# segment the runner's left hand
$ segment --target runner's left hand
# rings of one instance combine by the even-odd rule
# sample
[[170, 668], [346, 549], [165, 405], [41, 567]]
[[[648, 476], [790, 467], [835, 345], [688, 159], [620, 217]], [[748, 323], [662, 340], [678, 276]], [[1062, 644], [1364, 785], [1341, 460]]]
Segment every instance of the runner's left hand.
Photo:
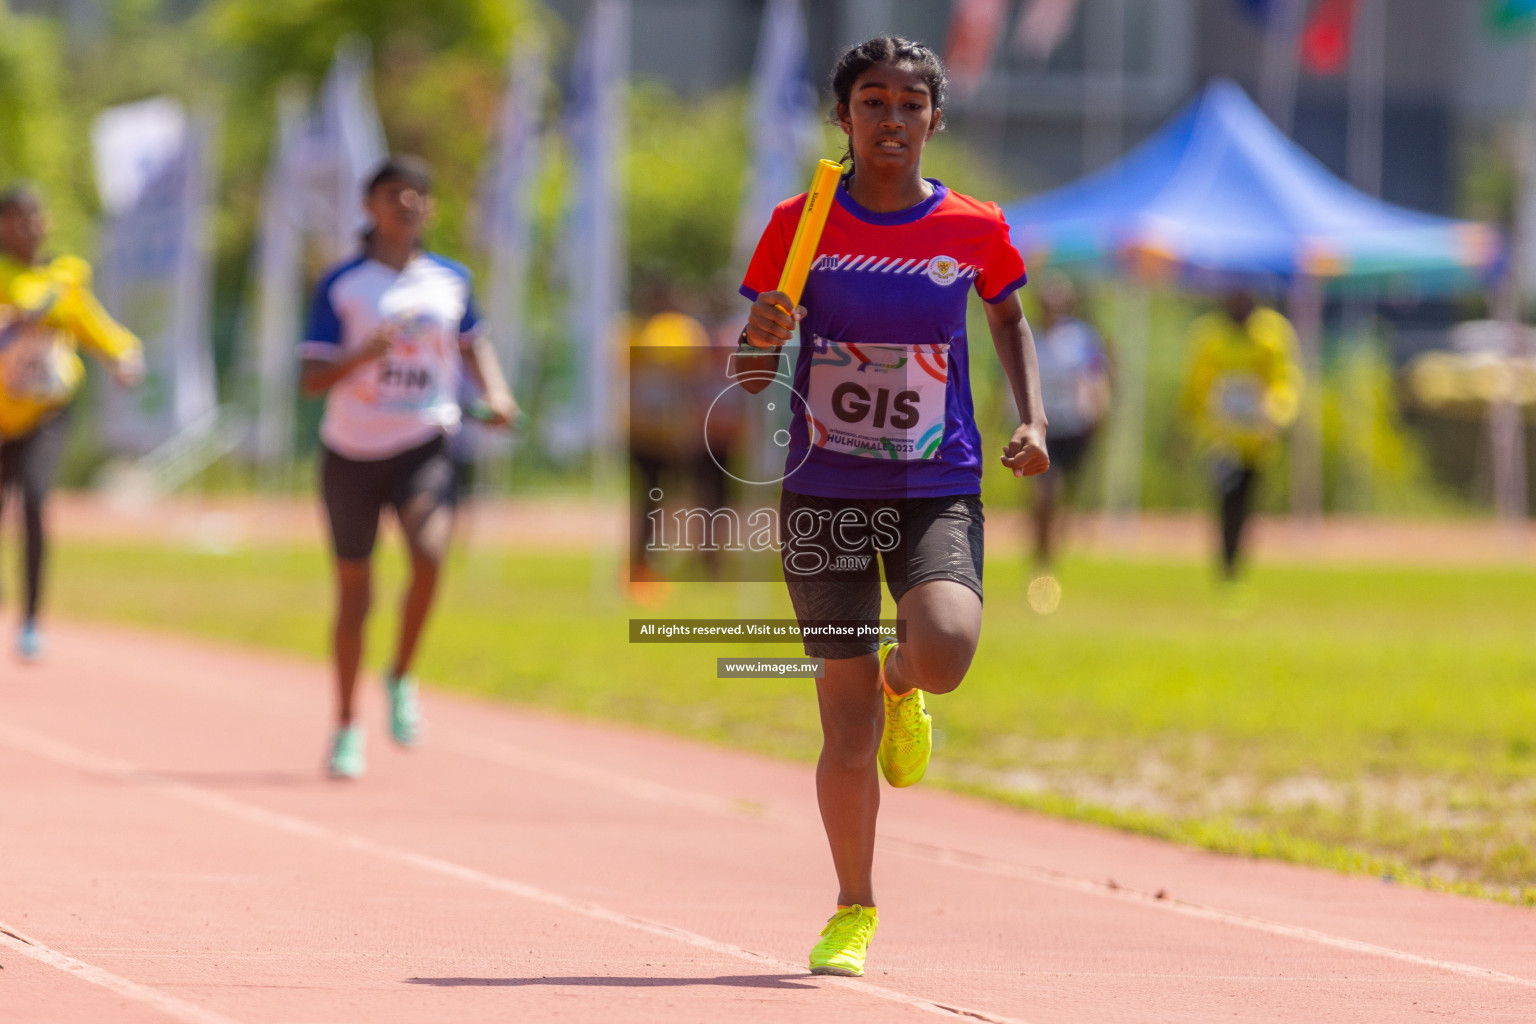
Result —
[[119, 385], [128, 388], [136, 388], [143, 383], [145, 375], [145, 366], [141, 356], [128, 356], [116, 361], [112, 368], [114, 378]]
[[1046, 447], [1044, 427], [1037, 424], [1021, 424], [1014, 432], [1001, 457], [1002, 464], [1013, 470], [1015, 477], [1033, 476], [1044, 472], [1049, 468], [1050, 462]]
[[523, 414], [513, 399], [509, 395], [492, 399], [482, 399], [475, 402], [470, 411], [472, 418], [487, 425], [514, 429], [521, 424]]

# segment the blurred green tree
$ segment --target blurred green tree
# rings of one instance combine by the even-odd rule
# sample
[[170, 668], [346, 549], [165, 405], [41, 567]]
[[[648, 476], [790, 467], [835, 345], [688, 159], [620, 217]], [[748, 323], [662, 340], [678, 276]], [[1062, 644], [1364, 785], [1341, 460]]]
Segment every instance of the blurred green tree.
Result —
[[[631, 280], [667, 278], [694, 290], [705, 290], [730, 271], [736, 221], [744, 188], [746, 148], [742, 93], [732, 91], [685, 101], [659, 82], [640, 82], [630, 92], [629, 150], [626, 164], [628, 243]], [[731, 281], [728, 289], [734, 294], [736, 282]]]
[[56, 246], [81, 252], [89, 238], [88, 207], [90, 203], [80, 134], [71, 117], [63, 86], [65, 76], [63, 37], [58, 25], [48, 19], [14, 13], [0, 0], [0, 187], [15, 180], [30, 180], [45, 191], [54, 218]]
[[231, 177], [249, 211], [241, 220], [252, 224], [280, 87], [294, 81], [311, 90], [318, 86], [341, 39], [354, 34], [371, 42], [375, 66], [375, 95], [391, 149], [417, 153], [432, 162], [438, 182], [438, 238], [452, 241], [444, 247], [458, 251], [471, 213], [472, 198], [501, 93], [507, 55], [513, 39], [525, 31], [551, 36], [555, 25], [535, 0], [438, 0], [431, 4], [393, 0], [215, 0], [201, 18], [201, 28], [220, 59], [223, 75], [230, 87], [229, 120], [242, 126], [230, 139], [225, 151], [234, 164]]

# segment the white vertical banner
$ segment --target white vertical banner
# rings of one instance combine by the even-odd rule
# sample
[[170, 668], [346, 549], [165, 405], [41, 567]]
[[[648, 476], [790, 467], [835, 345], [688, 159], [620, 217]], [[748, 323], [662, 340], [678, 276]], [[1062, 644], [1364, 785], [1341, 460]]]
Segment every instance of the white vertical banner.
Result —
[[769, 0], [764, 9], [747, 112], [748, 137], [751, 142], [749, 176], [734, 238], [736, 263], [744, 268], [776, 204], [804, 190], [807, 165], [815, 158], [817, 145], [817, 94], [810, 77], [807, 31], [800, 0]]
[[303, 223], [321, 248], [326, 262], [338, 261], [356, 250], [366, 220], [362, 205], [362, 187], [367, 176], [387, 155], [382, 126], [373, 97], [371, 60], [367, 41], [349, 36], [338, 44], [333, 62], [322, 85], [317, 107], [293, 147], [295, 196]]
[[208, 324], [210, 261], [208, 204], [212, 179], [213, 130], [209, 117], [189, 118], [179, 103], [166, 97], [107, 109], [92, 124], [92, 144], [99, 191], [107, 214], [99, 260], [100, 294], [106, 307], [144, 342], [147, 375], [144, 386], [132, 392], [113, 388], [103, 390], [102, 426], [109, 448], [139, 455], [159, 446], [215, 409], [216, 397]]
[[217, 144], [216, 123], [211, 115], [202, 112], [193, 117], [184, 159], [185, 173], [181, 194], [180, 237], [174, 277], [175, 305], [172, 334], [174, 418], [177, 433], [185, 430], [217, 411], [218, 400], [211, 334], [212, 249], [212, 202], [217, 174]]
[[542, 160], [542, 116], [546, 70], [543, 45], [520, 38], [509, 60], [506, 91], [499, 114], [494, 157], [482, 180], [481, 221], [484, 227], [481, 243], [490, 256], [491, 276], [484, 290], [492, 343], [513, 387], [528, 366], [522, 340], [535, 189]]
[[302, 330], [304, 303], [303, 267], [306, 243], [315, 246], [325, 263], [335, 262], [356, 251], [365, 225], [362, 190], [366, 178], [387, 155], [382, 126], [373, 98], [368, 43], [352, 36], [341, 41], [311, 111], [297, 94], [285, 91], [279, 99], [277, 136], [264, 187], [257, 259], [255, 330], [247, 345], [247, 360], [256, 373], [254, 458], [269, 468], [285, 466], [291, 459], [298, 334]]
[[626, 87], [629, 72], [630, 10], [629, 0], [596, 0], [586, 23], [573, 67], [570, 102], [565, 125], [573, 160], [573, 181], [568, 214], [568, 279], [570, 286], [569, 325], [575, 344], [578, 378], [573, 409], [558, 421], [552, 441], [557, 450], [574, 451], [589, 447], [600, 455], [609, 450], [617, 437], [614, 409], [620, 394], [615, 368], [625, 365], [624, 353], [617, 337], [624, 304], [626, 258], [621, 164], [627, 137]]

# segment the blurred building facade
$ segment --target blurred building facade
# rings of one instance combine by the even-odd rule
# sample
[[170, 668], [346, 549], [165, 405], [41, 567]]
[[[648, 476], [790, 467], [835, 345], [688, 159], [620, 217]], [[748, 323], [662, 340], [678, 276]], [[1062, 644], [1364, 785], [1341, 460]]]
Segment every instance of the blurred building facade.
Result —
[[[1073, 28], [1046, 63], [1018, 54], [1005, 37], [991, 73], [973, 97], [952, 97], [947, 110], [952, 130], [963, 135], [1003, 173], [1018, 196], [1058, 185], [1108, 161], [1144, 137], [1214, 75], [1231, 76], [1257, 98], [1263, 69], [1264, 33], [1238, 0], [1081, 0]], [[1433, 212], [1458, 213], [1457, 185], [1467, 144], [1483, 142], [1518, 117], [1527, 89], [1533, 47], [1525, 39], [1499, 37], [1489, 30], [1482, 0], [1377, 0], [1384, 9], [1382, 195], [1392, 201]], [[766, 0], [633, 0], [632, 65], [635, 76], [657, 78], [691, 94], [744, 83], [750, 71]], [[804, 0], [815, 76], [822, 80], [843, 45], [889, 31], [943, 48], [953, 0]], [[1346, 75], [1321, 78], [1301, 73], [1292, 135], [1336, 173], [1346, 174], [1349, 109]], [[11, 9], [64, 15], [77, 33], [100, 29], [107, 0], [10, 0]], [[572, 27], [579, 24], [593, 0], [541, 0]], [[1006, 0], [1009, 38], [1028, 0]], [[1123, 85], [1106, 105], [1106, 72], [1117, 65]], [[167, 8], [189, 13], [204, 0], [168, 0]]]
[[[947, 111], [952, 129], [994, 162], [1020, 195], [1061, 184], [1109, 160], [1145, 136], [1214, 75], [1231, 76], [1255, 96], [1260, 95], [1264, 33], [1235, 0], [1083, 0], [1076, 25], [1045, 64], [1015, 53], [1005, 37], [992, 72], [973, 97], [952, 97]], [[1483, 4], [1466, 0], [1384, 0], [1382, 195], [1392, 201], [1433, 212], [1456, 212], [1463, 143], [1482, 141], [1517, 116], [1526, 94], [1532, 47], [1522, 40], [1495, 37], [1485, 25]], [[688, 93], [741, 83], [750, 71], [764, 0], [634, 0], [633, 66], [636, 75], [660, 78]], [[943, 47], [952, 5], [944, 0], [806, 0], [815, 75], [824, 76], [841, 46], [888, 30]], [[1297, 90], [1293, 136], [1339, 175], [1346, 174], [1349, 112], [1346, 75], [1318, 78], [1302, 72]], [[1104, 116], [1104, 39], [1113, 39], [1117, 21], [1124, 54], [1118, 116]], [[591, 0], [545, 0], [556, 13], [576, 24]], [[1023, 3], [1010, 2], [1009, 37]]]

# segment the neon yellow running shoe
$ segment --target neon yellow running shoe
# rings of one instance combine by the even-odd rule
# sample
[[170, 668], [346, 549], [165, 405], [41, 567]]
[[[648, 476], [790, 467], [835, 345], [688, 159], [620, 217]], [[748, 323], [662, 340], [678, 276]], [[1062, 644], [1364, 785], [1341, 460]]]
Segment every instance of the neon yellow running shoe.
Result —
[[840, 907], [821, 931], [821, 937], [809, 954], [810, 973], [856, 977], [862, 976], [868, 945], [878, 924], [876, 907], [865, 907], [856, 904], [849, 907]]
[[885, 725], [877, 756], [880, 770], [890, 785], [900, 788], [910, 786], [921, 780], [927, 769], [932, 753], [932, 719], [926, 710], [923, 692], [916, 688], [900, 696], [893, 695], [884, 686], [884, 664], [897, 645], [891, 643], [882, 646], [880, 653], [881, 677], [885, 703]]

